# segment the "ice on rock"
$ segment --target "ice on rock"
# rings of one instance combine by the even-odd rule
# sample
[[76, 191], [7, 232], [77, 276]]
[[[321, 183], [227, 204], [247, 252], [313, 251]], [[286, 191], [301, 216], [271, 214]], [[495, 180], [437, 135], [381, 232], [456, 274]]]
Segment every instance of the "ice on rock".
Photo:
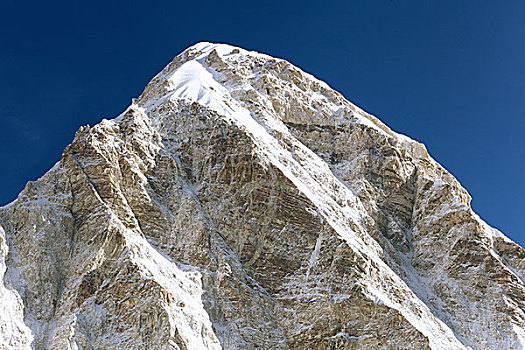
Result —
[[152, 79], [141, 95], [119, 117], [80, 129], [58, 163], [40, 179], [27, 185], [16, 201], [0, 209], [0, 255], [0, 273], [8, 269], [0, 288], [0, 348], [77, 349], [101, 348], [240, 349], [368, 348], [495, 349], [523, 347], [525, 328], [525, 269], [523, 249], [479, 218], [470, 208], [470, 196], [454, 177], [430, 157], [423, 144], [395, 132], [318, 79], [281, 59], [228, 45], [201, 42], [185, 50]]

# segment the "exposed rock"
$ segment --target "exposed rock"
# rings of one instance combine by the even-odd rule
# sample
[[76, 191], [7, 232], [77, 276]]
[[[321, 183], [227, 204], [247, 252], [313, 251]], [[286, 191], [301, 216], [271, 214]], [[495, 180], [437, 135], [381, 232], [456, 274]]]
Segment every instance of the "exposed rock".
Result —
[[0, 290], [0, 349], [72, 349], [518, 349], [525, 345], [525, 250], [482, 221], [470, 208], [470, 197], [453, 176], [431, 158], [423, 145], [396, 133], [320, 81], [283, 60], [225, 45], [198, 43], [179, 55], [149, 83], [140, 97], [117, 118], [80, 128], [58, 163], [38, 181], [30, 182], [14, 202], [0, 209], [0, 275], [7, 268]]

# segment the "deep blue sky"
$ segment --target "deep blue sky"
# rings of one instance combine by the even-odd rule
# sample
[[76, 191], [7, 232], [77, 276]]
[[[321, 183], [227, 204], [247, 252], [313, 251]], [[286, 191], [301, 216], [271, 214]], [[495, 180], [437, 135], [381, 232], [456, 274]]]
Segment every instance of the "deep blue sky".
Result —
[[327, 82], [353, 102], [377, 116], [392, 128], [425, 143], [433, 157], [454, 174], [473, 196], [473, 208], [489, 223], [523, 245], [525, 241], [525, 52], [525, 0], [487, 1], [297, 1], [293, 3], [285, 1], [121, 1], [37, 1], [1, 0], [0, 9], [0, 205], [12, 201], [28, 180], [35, 180], [55, 163], [79, 126], [97, 123], [103, 117], [114, 117], [139, 95], [146, 83], [180, 51], [198, 41], [225, 42], [284, 58]]

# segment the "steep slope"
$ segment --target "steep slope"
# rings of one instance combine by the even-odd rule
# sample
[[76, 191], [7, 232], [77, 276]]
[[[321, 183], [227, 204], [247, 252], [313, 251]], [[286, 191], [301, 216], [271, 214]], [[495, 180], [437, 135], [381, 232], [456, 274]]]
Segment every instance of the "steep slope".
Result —
[[432, 159], [421, 144], [396, 133], [316, 79], [283, 60], [222, 44], [198, 43], [179, 55], [149, 83], [140, 97], [118, 118], [80, 129], [55, 166], [39, 180], [29, 183], [14, 203], [0, 209], [0, 218], [10, 254], [0, 253], [8, 266], [0, 296], [6, 312], [0, 315], [4, 348], [54, 349], [216, 349], [367, 349], [521, 349], [525, 343], [525, 251], [483, 221], [470, 209], [470, 196], [447, 171]]

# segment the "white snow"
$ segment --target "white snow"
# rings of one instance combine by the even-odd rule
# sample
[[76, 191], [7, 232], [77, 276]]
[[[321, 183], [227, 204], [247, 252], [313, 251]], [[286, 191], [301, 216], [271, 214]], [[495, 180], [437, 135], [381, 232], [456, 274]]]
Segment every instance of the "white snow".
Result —
[[[169, 83], [168, 93], [161, 100], [168, 98], [173, 101], [180, 99], [192, 102], [197, 102], [215, 111], [247, 132], [257, 146], [259, 154], [280, 170], [305, 195], [316, 205], [320, 213], [327, 221], [357, 254], [372, 258], [407, 297], [402, 303], [389, 299], [385, 281], [363, 281], [371, 296], [392, 308], [396, 309], [416, 328], [429, 338], [431, 346], [436, 349], [466, 349], [456, 338], [452, 331], [440, 320], [433, 315], [425, 304], [417, 298], [405, 283], [380, 258], [381, 247], [361, 229], [365, 211], [358, 197], [350, 190], [339, 182], [329, 169], [328, 165], [313, 152], [293, 137], [279, 119], [271, 115], [257, 116], [265, 121], [266, 127], [257, 122], [250, 112], [231, 96], [228, 88], [215, 81], [214, 74], [197, 61], [190, 61], [183, 64], [168, 77]], [[284, 148], [281, 142], [271, 135], [266, 129], [275, 127], [284, 131], [289, 143], [293, 144], [293, 151]], [[227, 50], [223, 47], [213, 46], [224, 54]], [[203, 45], [203, 49], [210, 51], [212, 46]], [[149, 103], [157, 104], [161, 101], [157, 100]]]
[[511, 348], [518, 350], [523, 350], [525, 345], [525, 330], [521, 327], [515, 324], [513, 324], [513, 329], [517, 336], [519, 342], [515, 342], [512, 346], [514, 346]]
[[323, 239], [323, 232], [322, 230], [319, 234], [318, 238], [317, 238], [315, 246], [309, 261], [309, 264], [306, 275], [306, 280], [308, 280], [311, 271], [316, 267]]
[[480, 224], [483, 228], [486, 235], [492, 240], [495, 238], [500, 238], [508, 242], [513, 242], [511, 239], [506, 236], [500, 231], [497, 229], [490, 226], [475, 213], [473, 213], [476, 219]]
[[[126, 228], [117, 216], [111, 213], [111, 221], [125, 233], [125, 237], [132, 259], [141, 269], [147, 279], [149, 275], [177, 301], [184, 303], [184, 307], [180, 307], [178, 303], [170, 303], [169, 308], [170, 323], [176, 326], [178, 332], [190, 349], [221, 349], [220, 343], [214, 335], [211, 323], [202, 303], [202, 292], [201, 273], [196, 269], [184, 271], [167, 257], [163, 255], [150, 245], [142, 235]], [[204, 337], [204, 332], [209, 335]]]
[[[226, 120], [244, 130], [252, 139], [260, 156], [280, 170], [317, 208], [318, 214], [327, 222], [358, 256], [371, 258], [383, 275], [361, 281], [369, 298], [377, 303], [397, 310], [417, 329], [428, 338], [433, 349], [466, 349], [449, 327], [421, 301], [399, 276], [382, 260], [382, 248], [366, 232], [364, 223], [369, 220], [361, 200], [333, 174], [327, 164], [313, 152], [293, 137], [279, 118], [267, 112], [263, 115], [254, 115], [232, 96], [233, 89], [256, 90], [248, 84], [240, 86], [225, 86], [218, 82], [218, 74], [203, 64], [204, 59], [214, 50], [223, 58], [239, 54], [275, 60], [270, 56], [224, 44], [201, 42], [187, 49], [186, 52], [202, 52], [194, 59], [186, 62], [165, 77], [167, 84], [165, 94], [155, 99], [149, 99], [142, 108], [133, 105], [114, 120], [101, 122], [100, 128], [112, 128], [130, 108], [136, 108], [146, 114], [167, 101], [196, 102], [216, 112]], [[143, 236], [125, 227], [116, 216], [111, 213], [111, 222], [122, 229], [133, 260], [141, 269], [145, 276], [150, 276], [176, 299], [184, 300], [185, 309], [170, 306], [170, 322], [178, 328], [191, 349], [220, 348], [218, 341], [212, 336], [209, 344], [203, 344], [203, 338], [197, 329], [207, 329], [213, 334], [211, 323], [201, 301], [202, 291], [199, 272], [187, 268], [183, 269], [151, 246]], [[0, 304], [8, 306], [0, 311], [0, 325], [3, 319], [12, 320], [7, 332], [1, 336], [9, 336], [18, 329], [29, 337], [31, 333], [23, 321], [22, 303], [16, 293], [7, 289], [0, 283]], [[424, 147], [408, 137], [394, 132], [369, 117], [367, 113], [352, 105], [353, 122], [357, 122], [390, 137], [394, 137], [402, 144], [412, 147]], [[323, 240], [320, 232], [310, 257], [306, 280], [316, 266]], [[450, 211], [471, 210], [457, 198], [451, 206], [440, 208], [439, 218]], [[498, 237], [511, 241], [499, 231], [489, 226], [476, 215], [487, 236], [492, 239]], [[525, 331], [514, 324], [514, 330], [521, 344], [512, 344], [518, 349], [525, 341]], [[345, 106], [330, 102], [329, 107], [336, 116], [340, 116]], [[394, 300], [389, 292], [389, 288], [395, 288], [405, 296], [405, 300]], [[329, 103], [328, 99], [320, 92], [312, 93], [312, 99]], [[302, 71], [308, 78], [314, 80], [326, 89], [330, 89], [329, 85]], [[5, 271], [5, 262], [0, 258], [0, 282]], [[0, 252], [8, 248], [1, 239], [3, 232], [0, 225]], [[407, 271], [408, 278], [415, 280], [419, 278], [414, 271]], [[288, 296], [284, 298], [313, 297], [313, 293], [301, 295]], [[287, 142], [277, 139], [274, 134], [280, 134]], [[55, 170], [60, 166], [57, 162], [50, 171]], [[16, 200], [2, 208], [6, 209], [14, 204]], [[349, 296], [339, 295], [334, 297], [343, 299]], [[74, 342], [70, 344], [72, 350], [77, 347]], [[428, 294], [427, 290], [417, 294]]]
[[22, 300], [17, 292], [4, 286], [4, 274], [7, 268], [5, 260], [8, 252], [8, 247], [5, 240], [5, 233], [1, 225], [0, 227], [0, 306], [0, 345], [6, 346], [5, 350], [17, 350], [30, 349], [30, 344], [33, 339], [32, 333], [28, 326], [24, 323], [24, 308]]
[[[284, 59], [277, 58], [272, 56], [254, 51], [247, 50], [227, 44], [221, 43], [200, 42], [188, 48], [185, 52], [194, 50], [203, 52], [196, 59], [198, 60], [208, 56], [211, 51], [215, 50], [220, 57], [224, 57], [233, 54], [234, 50], [238, 51], [241, 55], [264, 58], [268, 60], [285, 61]], [[332, 89], [326, 82], [319, 80], [309, 73], [301, 71], [302, 74], [312, 80], [314, 80], [321, 85], [324, 89]]]

